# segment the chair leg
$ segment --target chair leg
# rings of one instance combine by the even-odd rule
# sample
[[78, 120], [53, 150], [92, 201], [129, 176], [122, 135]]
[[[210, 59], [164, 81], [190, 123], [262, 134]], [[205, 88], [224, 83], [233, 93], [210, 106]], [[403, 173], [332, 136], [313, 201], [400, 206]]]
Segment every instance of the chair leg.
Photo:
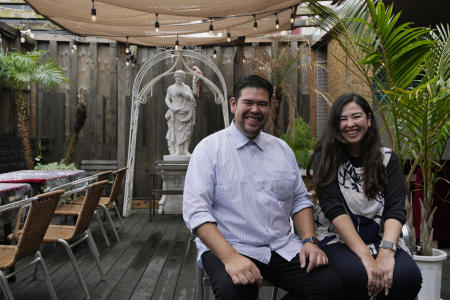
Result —
[[62, 239], [58, 239], [58, 243], [60, 243], [64, 247], [74, 269], [76, 275], [80, 284], [82, 287], [86, 297], [86, 299], [90, 299], [90, 295], [85, 282], [76, 261], [70, 246], [66, 241]]
[[204, 270], [199, 265], [197, 268], [197, 280], [196, 295], [196, 299], [199, 300], [204, 300], [204, 289], [203, 282]]
[[5, 298], [9, 300], [14, 300], [14, 298], [5, 275], [3, 271], [0, 270], [0, 283], [2, 287], [3, 291], [5, 295]]
[[36, 253], [36, 257], [37, 261], [41, 264], [45, 279], [50, 295], [53, 300], [58, 300], [58, 298], [55, 291], [52, 283], [46, 266], [43, 258], [40, 252], [38, 250]]
[[272, 294], [272, 300], [276, 300], [277, 298], [278, 291], [278, 287], [274, 286]]
[[100, 274], [102, 281], [104, 281], [105, 280], [105, 276], [101, 267], [99, 259], [99, 256], [96, 255], [96, 250], [97, 248], [93, 239], [92, 236], [90, 229], [88, 229], [84, 232], [87, 236], [87, 241], [90, 249], [98, 270]]
[[113, 202], [114, 207], [115, 211], [116, 214], [121, 224], [122, 230], [126, 230], [125, 229], [124, 225], [123, 220], [120, 213], [117, 205], [116, 202]]
[[109, 222], [111, 226], [115, 236], [118, 242], [120, 242], [120, 238], [117, 231], [115, 227], [115, 225], [112, 219], [107, 207], [103, 204], [101, 204], [102, 207], [104, 211], [105, 215]]
[[97, 220], [99, 224], [100, 229], [105, 240], [105, 242], [108, 248], [109, 246], [110, 248], [110, 242], [105, 230], [104, 225], [103, 227], [103, 223], [100, 218], [96, 211], [95, 210], [94, 215], [95, 215]]

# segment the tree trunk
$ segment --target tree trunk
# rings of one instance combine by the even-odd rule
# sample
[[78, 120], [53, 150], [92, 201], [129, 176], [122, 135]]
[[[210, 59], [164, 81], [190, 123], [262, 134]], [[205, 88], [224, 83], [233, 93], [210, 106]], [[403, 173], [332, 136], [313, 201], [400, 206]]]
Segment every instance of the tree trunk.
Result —
[[280, 110], [280, 106], [282, 99], [282, 87], [278, 86], [276, 86], [274, 92], [274, 96], [272, 100], [271, 107], [271, 113], [269, 121], [269, 133], [275, 136], [279, 136], [281, 134], [279, 128], [278, 121], [278, 117]]
[[77, 106], [76, 117], [76, 121], [74, 127], [74, 131], [72, 135], [70, 143], [64, 161], [65, 164], [68, 165], [72, 162], [73, 155], [75, 146], [78, 141], [80, 131], [84, 125], [87, 114], [86, 109], [86, 105], [84, 102], [80, 101]]
[[23, 91], [17, 91], [16, 94], [15, 101], [17, 113], [18, 130], [20, 135], [24, 151], [24, 156], [26, 164], [27, 169], [34, 169], [34, 165], [33, 154], [30, 141], [29, 124], [29, 117], [25, 95]]

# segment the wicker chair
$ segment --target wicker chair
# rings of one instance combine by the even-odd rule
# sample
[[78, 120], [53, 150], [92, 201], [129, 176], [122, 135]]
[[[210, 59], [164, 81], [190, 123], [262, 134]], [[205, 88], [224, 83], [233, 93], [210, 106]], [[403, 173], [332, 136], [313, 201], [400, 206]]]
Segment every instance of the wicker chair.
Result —
[[[109, 179], [113, 172], [111, 171], [106, 171], [93, 175], [92, 175], [54, 188], [59, 189], [70, 190], [79, 186], [87, 185], [90, 183], [97, 182]], [[78, 216], [81, 211], [81, 205], [86, 197], [79, 197], [76, 193], [73, 197], [74, 200], [70, 203], [58, 205], [55, 211], [54, 215], [74, 216]], [[110, 246], [110, 242], [102, 222], [98, 214], [94, 212], [94, 215], [99, 224], [100, 229], [104, 238], [105, 242], [108, 247]], [[75, 201], [77, 205], [74, 205]]]
[[[121, 192], [123, 182], [127, 169], [127, 167], [118, 170], [114, 172], [115, 176], [114, 182], [109, 197], [101, 197], [98, 205], [96, 209], [103, 209], [106, 217], [111, 226], [117, 241], [120, 241], [120, 238], [110, 213], [109, 214], [109, 209], [115, 209], [115, 212], [120, 222], [123, 231], [124, 225], [118, 209], [117, 200], [118, 197]], [[59, 211], [59, 206], [54, 213], [69, 213], [77, 210], [72, 207], [64, 206]], [[82, 200], [81, 202], [80, 199], [74, 199], [73, 204], [82, 204]]]
[[[83, 241], [87, 240], [90, 250], [97, 268], [101, 276], [102, 280], [104, 280], [104, 275], [98, 258], [99, 254], [91, 233], [88, 227], [94, 214], [95, 209], [99, 201], [103, 188], [108, 183], [107, 179], [103, 181], [91, 184], [87, 188], [87, 192], [77, 220], [75, 226], [67, 225], [49, 225], [49, 226], [43, 240], [46, 243], [59, 243], [64, 247], [71, 262], [79, 282], [82, 287], [87, 299], [89, 299], [90, 295], [71, 248]], [[81, 235], [80, 239], [75, 239], [77, 235]], [[71, 245], [68, 241], [72, 241]]]
[[[16, 229], [13, 235], [8, 238], [17, 237], [18, 243], [15, 245], [0, 245], [0, 280], [3, 291], [7, 299], [14, 299], [10, 288], [8, 284], [8, 278], [36, 263], [40, 263], [44, 274], [46, 283], [48, 287], [50, 295], [52, 299], [57, 299], [57, 297], [49, 276], [47, 269], [39, 249], [42, 243], [43, 238], [51, 220], [55, 208], [60, 197], [65, 191], [59, 190], [39, 195], [35, 197], [12, 203], [11, 208], [17, 207], [23, 205], [19, 211], [17, 220]], [[36, 258], [26, 265], [13, 272], [6, 275], [4, 271], [11, 268], [22, 258], [34, 254]], [[19, 230], [21, 215], [29, 206], [30, 208], [25, 220], [23, 228]]]

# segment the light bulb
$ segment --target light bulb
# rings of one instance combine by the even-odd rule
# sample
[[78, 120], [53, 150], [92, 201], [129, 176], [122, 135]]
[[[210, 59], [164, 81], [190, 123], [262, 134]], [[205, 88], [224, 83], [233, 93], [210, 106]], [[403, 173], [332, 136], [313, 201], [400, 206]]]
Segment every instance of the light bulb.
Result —
[[231, 42], [231, 35], [229, 31], [227, 34], [227, 42]]

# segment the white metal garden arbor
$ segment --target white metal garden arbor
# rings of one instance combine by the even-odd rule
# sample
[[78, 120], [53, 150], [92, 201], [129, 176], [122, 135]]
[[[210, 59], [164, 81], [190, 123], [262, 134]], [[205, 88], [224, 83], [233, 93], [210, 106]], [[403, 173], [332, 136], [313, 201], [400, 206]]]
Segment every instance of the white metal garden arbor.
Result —
[[[225, 127], [229, 126], [229, 121], [227, 99], [227, 92], [224, 78], [216, 65], [210, 58], [198, 52], [191, 50], [180, 49], [178, 50], [167, 50], [156, 55], [148, 59], [143, 65], [137, 74], [133, 84], [132, 95], [132, 106], [131, 111], [128, 156], [127, 162], [128, 170], [126, 177], [123, 210], [123, 215], [128, 216], [131, 212], [134, 173], [135, 159], [136, 141], [138, 125], [139, 111], [139, 106], [146, 103], [148, 99], [147, 96], [151, 91], [154, 85], [163, 78], [174, 73], [176, 66], [180, 63], [185, 67], [185, 72], [202, 80], [214, 95], [215, 104], [221, 104]], [[222, 87], [222, 91], [209, 79], [193, 70], [185, 61], [184, 57], [196, 60], [211, 68], [217, 76]], [[168, 70], [152, 79], [147, 83], [143, 85], [142, 81], [155, 64], [167, 59], [171, 59], [175, 54], [177, 58], [175, 62]]]

